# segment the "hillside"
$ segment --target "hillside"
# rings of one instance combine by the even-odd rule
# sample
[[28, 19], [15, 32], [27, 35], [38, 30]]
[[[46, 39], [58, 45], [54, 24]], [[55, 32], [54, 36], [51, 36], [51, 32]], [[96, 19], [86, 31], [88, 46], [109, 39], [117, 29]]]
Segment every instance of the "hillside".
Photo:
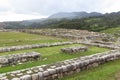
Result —
[[48, 18], [56, 19], [61, 18], [71, 19], [78, 18], [83, 18], [97, 16], [101, 16], [103, 14], [95, 12], [90, 13], [84, 12], [60, 12], [62, 13], [57, 13], [50, 16]]
[[[107, 13], [102, 15], [102, 13], [100, 16], [100, 13], [94, 12], [90, 13], [84, 12], [75, 12], [71, 13], [61, 13], [55, 14], [45, 19], [29, 20], [22, 21], [12, 22], [1, 22], [0, 25], [1, 28], [10, 29], [16, 29], [29, 28], [33, 28], [31, 29], [36, 28], [60, 28], [75, 29], [79, 29], [93, 31], [100, 31], [105, 30], [109, 28], [119, 27], [120, 23], [119, 20], [120, 22], [120, 12], [109, 13], [109, 14]], [[73, 16], [75, 17], [73, 18], [74, 19], [67, 18], [62, 18], [64, 17], [68, 17], [68, 16], [71, 17], [72, 18], [71, 15]], [[76, 15], [74, 15], [72, 14], [76, 14]], [[75, 16], [77, 15], [77, 18]], [[70, 15], [69, 15], [66, 14], [70, 14]], [[64, 15], [68, 15], [67, 16], [66, 16]]]
[[101, 31], [101, 32], [106, 33], [108, 33], [117, 37], [120, 37], [120, 27], [115, 27], [117, 28], [112, 28]]
[[68, 20], [79, 18], [79, 19], [84, 18], [96, 16], [101, 16], [102, 14], [101, 13], [93, 12], [89, 13], [85, 12], [73, 12], [69, 13], [65, 12], [63, 13], [62, 11], [61, 13], [57, 13], [52, 15], [47, 18], [40, 19], [30, 20], [19, 21], [15, 21], [1, 22], [0, 24], [0, 28], [13, 29], [29, 28], [39, 28], [53, 24], [57, 24], [61, 22], [65, 22], [63, 21]]

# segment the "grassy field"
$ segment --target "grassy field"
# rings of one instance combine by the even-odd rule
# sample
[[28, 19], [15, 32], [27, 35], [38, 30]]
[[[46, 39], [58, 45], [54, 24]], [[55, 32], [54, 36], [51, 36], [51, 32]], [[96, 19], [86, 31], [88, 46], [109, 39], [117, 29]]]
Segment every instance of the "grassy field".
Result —
[[[71, 55], [63, 53], [59, 50], [62, 48], [73, 46], [83, 46], [80, 44], [71, 44], [73, 45], [56, 46], [52, 47], [42, 48], [33, 49], [23, 50], [8, 52], [0, 53], [0, 56], [5, 55], [11, 54], [15, 54], [24, 52], [28, 52], [35, 51], [41, 53], [42, 57], [42, 60], [30, 62], [22, 64], [17, 65], [15, 66], [11, 66], [0, 68], [0, 73], [4, 73], [6, 72], [18, 70], [35, 66], [39, 66], [39, 65], [55, 63], [55, 62], [62, 61], [68, 59], [70, 59], [78, 57], [83, 56], [94, 54], [101, 52], [107, 51], [110, 49], [101, 48], [93, 46], [88, 46], [88, 51], [86, 52], [82, 52], [77, 54]], [[115, 74], [120, 71], [120, 60], [116, 60], [102, 65], [98, 67], [89, 69], [89, 70], [82, 71], [73, 75], [64, 77], [65, 78], [59, 79], [62, 80], [116, 80], [115, 78]], [[60, 42], [64, 41], [68, 41], [69, 40], [58, 38], [48, 36], [44, 36], [40, 35], [30, 34], [18, 32], [0, 32], [0, 47], [5, 46], [23, 45], [27, 44], [31, 44], [46, 43]], [[115, 31], [111, 29], [107, 30], [102, 32], [110, 33], [114, 33]], [[118, 30], [118, 28], [115, 29]]]
[[[80, 44], [74, 44], [70, 45], [58, 46], [53, 47], [43, 48], [34, 49], [24, 50], [16, 51], [12, 52], [0, 53], [0, 55], [14, 54], [17, 53], [28, 52], [33, 51], [40, 52], [42, 56], [42, 60], [33, 62], [25, 63], [26, 64], [17, 65], [13, 67], [12, 66], [0, 68], [0, 73], [11, 71], [15, 70], [22, 69], [26, 68], [40, 65], [45, 64], [56, 63], [54, 62], [62, 61], [68, 59], [75, 58], [81, 56], [89, 55], [101, 52], [107, 51], [109, 49], [95, 47], [93, 46], [89, 46], [89, 50], [86, 52], [82, 52], [77, 54], [71, 55], [63, 53], [61, 53], [60, 49], [65, 47], [74, 46], [80, 46]], [[46, 59], [46, 60], [43, 59], [47, 58]]]
[[46, 43], [59, 42], [64, 41], [68, 41], [65, 39], [57, 38], [48, 36], [44, 36], [40, 35], [30, 34], [18, 32], [0, 32], [0, 47], [7, 46], [23, 45], [27, 44], [31, 44]]

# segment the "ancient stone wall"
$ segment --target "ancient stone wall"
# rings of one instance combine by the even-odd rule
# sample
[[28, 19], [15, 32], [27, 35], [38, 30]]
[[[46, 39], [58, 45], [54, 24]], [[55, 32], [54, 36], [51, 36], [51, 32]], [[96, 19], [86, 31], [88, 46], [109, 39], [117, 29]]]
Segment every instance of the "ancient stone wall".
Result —
[[58, 46], [62, 45], [73, 44], [73, 42], [55, 42], [57, 43], [53, 43], [49, 44], [51, 43], [47, 44], [49, 43], [39, 44], [26, 45], [16, 46], [6, 47], [2, 47], [0, 48], [0, 52], [7, 52], [19, 50], [27, 49], [38, 48], [47, 47]]
[[0, 74], [0, 80], [55, 80], [59, 78], [61, 78], [65, 76], [73, 74], [81, 71], [86, 70], [93, 67], [96, 67], [103, 64], [108, 62], [111, 61], [115, 60], [120, 59], [120, 50], [114, 50], [110, 51], [101, 53], [95, 54], [88, 56], [81, 57], [68, 60], [67, 60], [53, 64], [47, 65], [38, 66], [26, 69], [16, 71]]
[[15, 65], [21, 63], [32, 61], [39, 60], [41, 57], [40, 53], [36, 52], [28, 52], [26, 53], [14, 54], [2, 56], [0, 56], [0, 67], [8, 66], [13, 65]]
[[76, 40], [84, 40], [82, 41], [87, 40], [99, 40], [110, 41], [114, 41], [115, 39], [113, 36], [103, 33], [94, 32], [85, 30], [81, 30], [69, 29], [38, 29], [40, 30], [36, 29], [34, 30], [28, 29], [24, 29], [22, 30], [18, 30], [21, 32], [29, 33], [34, 34], [38, 34], [42, 35], [53, 36], [58, 37], [71, 39]]
[[72, 54], [74, 54], [78, 52], [84, 52], [88, 50], [86, 46], [77, 46], [73, 47], [63, 48], [60, 50], [65, 53]]
[[107, 45], [114, 45], [114, 43], [113, 42], [109, 42], [101, 41], [92, 41], [92, 43], [95, 43]]
[[87, 45], [100, 47], [102, 48], [115, 49], [119, 49], [120, 47], [120, 46], [112, 44], [112, 45], [101, 44], [97, 43], [84, 42], [75, 42], [78, 44], [83, 44]]
[[39, 44], [25, 45], [14, 46], [6, 47], [2, 47], [0, 48], [0, 52], [7, 52], [19, 50], [29, 49], [38, 48], [48, 47], [57, 46], [63, 45], [74, 44], [83, 44], [88, 45], [101, 47], [105, 48], [114, 49], [118, 49], [119, 47], [120, 46], [112, 45], [100, 44], [96, 43], [82, 42], [57, 42], [55, 43], [48, 43], [50, 44], [47, 43]]

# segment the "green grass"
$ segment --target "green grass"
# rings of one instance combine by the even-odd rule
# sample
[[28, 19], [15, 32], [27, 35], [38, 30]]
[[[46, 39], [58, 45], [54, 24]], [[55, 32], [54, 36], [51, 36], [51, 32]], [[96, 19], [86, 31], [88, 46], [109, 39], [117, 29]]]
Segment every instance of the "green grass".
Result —
[[120, 60], [115, 60], [117, 61], [112, 61], [105, 64], [101, 65], [98, 67], [89, 69], [89, 70], [82, 71], [79, 73], [77, 73], [73, 75], [65, 77], [62, 79], [59, 80], [115, 80], [114, 75], [116, 72], [120, 71]]
[[[75, 58], [81, 56], [89, 55], [101, 52], [108, 51], [108, 49], [95, 47], [93, 46], [89, 46], [89, 50], [87, 52], [83, 52], [76, 54], [72, 55], [63, 53], [61, 53], [60, 49], [65, 47], [74, 46], [80, 46], [80, 44], [73, 44], [71, 45], [58, 46], [52, 47], [43, 48], [35, 49], [23, 50], [11, 52], [1, 53], [0, 54], [1, 55], [13, 54], [17, 53], [28, 52], [33, 51], [40, 52], [42, 56], [43, 60], [32, 62], [19, 65], [17, 65], [14, 67], [11, 66], [0, 68], [0, 73], [8, 72], [9, 71], [13, 71], [17, 70], [31, 67], [40, 65], [54, 63], [60, 61], [62, 61], [68, 59]], [[44, 58], [47, 58], [47, 60], [44, 60]]]
[[111, 28], [101, 31], [102, 32], [111, 34], [115, 35], [113, 34], [119, 33], [120, 35], [120, 27], [115, 27], [117, 28]]
[[[58, 46], [53, 47], [41, 48], [31, 49], [25, 50], [21, 50], [9, 52], [0, 53], [0, 57], [2, 55], [15, 54], [24, 52], [28, 52], [35, 51], [41, 53], [42, 57], [42, 60], [30, 62], [22, 64], [17, 65], [13, 67], [14, 66], [11, 66], [0, 68], [0, 73], [4, 73], [6, 72], [18, 70], [28, 68], [35, 66], [39, 66], [39, 65], [55, 63], [55, 62], [62, 61], [68, 59], [76, 58], [77, 57], [89, 55], [94, 54], [101, 52], [107, 51], [110, 49], [101, 48], [93, 46], [87, 46], [89, 47], [87, 52], [82, 52], [77, 54], [71, 55], [63, 53], [59, 50], [62, 48], [72, 46], [79, 46], [82, 44], [74, 44], [70, 45]], [[69, 40], [54, 37], [46, 36], [31, 34], [24, 33], [18, 32], [0, 32], [0, 47], [5, 46], [23, 45], [28, 44], [48, 43], [58, 42], [67, 41]], [[115, 60], [117, 61], [114, 61], [107, 63], [95, 68], [92, 68], [88, 70], [83, 71], [79, 73], [73, 74], [75, 75], [68, 76], [64, 78], [60, 79], [61, 80], [115, 80], [114, 77], [115, 74], [119, 71], [120, 71], [120, 60]], [[113, 28], [106, 30], [102, 31], [102, 32], [114, 34], [115, 32], [120, 30], [120, 28]], [[46, 59], [46, 60], [43, 59], [47, 58]]]
[[30, 34], [18, 32], [0, 32], [0, 47], [7, 46], [23, 45], [27, 44], [31, 44], [46, 43], [51, 43], [56, 42], [69, 41], [67, 39], [55, 38], [57, 37], [44, 36], [40, 35]]

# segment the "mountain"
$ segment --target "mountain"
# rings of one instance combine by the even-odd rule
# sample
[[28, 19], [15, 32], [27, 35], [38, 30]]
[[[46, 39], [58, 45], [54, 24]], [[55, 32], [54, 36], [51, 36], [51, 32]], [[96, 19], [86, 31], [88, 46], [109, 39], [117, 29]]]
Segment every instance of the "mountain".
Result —
[[59, 16], [57, 13], [58, 16], [53, 16], [57, 14], [55, 14], [50, 16], [50, 17], [44, 19], [28, 20], [22, 21], [6, 22], [1, 22], [0, 25], [0, 29], [4, 28], [7, 29], [16, 29], [29, 28], [33, 29], [34, 28], [60, 28], [75, 29], [81, 29], [93, 31], [100, 31], [115, 27], [119, 27], [120, 25], [120, 12], [116, 12], [103, 14], [95, 12], [90, 13], [84, 12], [76, 12], [68, 13], [64, 12], [66, 13], [59, 13]]
[[96, 12], [86, 13], [88, 12], [59, 12], [61, 13], [57, 13], [52, 15], [48, 17], [48, 18], [52, 19], [50, 18], [54, 19], [65, 18], [69, 19], [78, 18], [84, 18], [88, 17], [99, 16], [103, 15], [103, 14]]

